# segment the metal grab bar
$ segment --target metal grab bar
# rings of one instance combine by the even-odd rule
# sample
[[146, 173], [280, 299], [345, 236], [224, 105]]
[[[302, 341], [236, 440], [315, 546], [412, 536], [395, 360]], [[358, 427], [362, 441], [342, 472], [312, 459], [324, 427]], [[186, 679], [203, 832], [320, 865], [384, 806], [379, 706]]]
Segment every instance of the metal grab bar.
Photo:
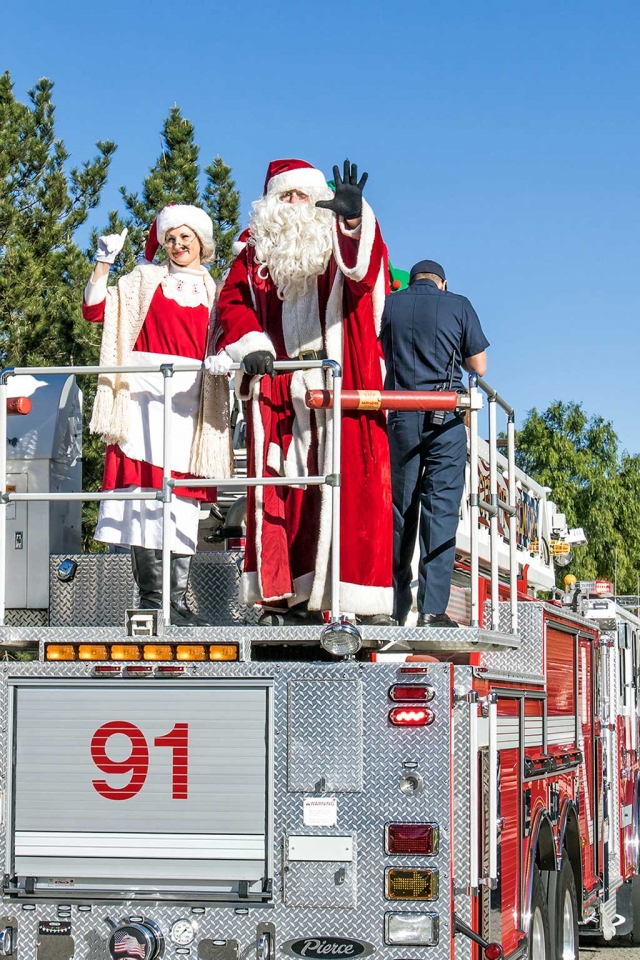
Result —
[[[79, 365], [40, 367], [10, 367], [0, 371], [0, 626], [5, 624], [6, 588], [6, 515], [8, 502], [15, 501], [161, 500], [163, 505], [162, 554], [162, 613], [165, 626], [170, 624], [171, 505], [175, 487], [203, 487], [316, 486], [327, 485], [331, 487], [331, 557], [330, 576], [331, 620], [340, 621], [340, 522], [341, 406], [342, 370], [340, 364], [332, 360], [274, 361], [274, 371], [291, 372], [302, 369], [325, 369], [330, 371], [333, 381], [333, 394], [338, 399], [331, 415], [333, 430], [330, 474], [307, 477], [207, 478], [191, 480], [174, 480], [171, 476], [171, 418], [173, 399], [173, 377], [175, 373], [205, 370], [203, 362], [190, 361], [154, 366], [122, 365], [107, 366], [93, 365]], [[7, 449], [5, 439], [7, 430], [7, 387], [9, 378], [21, 375], [39, 376], [50, 375], [94, 375], [124, 373], [154, 373], [160, 373], [164, 376], [163, 391], [164, 412], [163, 425], [163, 488], [155, 493], [96, 492], [23, 494], [7, 492]], [[229, 371], [244, 370], [241, 363], [230, 364]]]
[[[472, 535], [471, 539], [472, 613], [479, 619], [478, 601], [474, 606], [473, 581], [477, 581], [478, 569], [473, 570], [474, 556], [477, 552], [477, 526], [480, 508], [489, 516], [491, 586], [491, 630], [500, 630], [499, 605], [499, 546], [498, 519], [501, 510], [508, 518], [509, 545], [510, 632], [516, 635], [518, 626], [517, 585], [517, 521], [515, 455], [515, 410], [482, 378], [473, 373], [469, 377], [470, 391], [475, 388], [483, 391], [488, 398], [489, 416], [489, 502], [478, 497], [479, 483], [477, 448], [477, 411], [471, 410], [470, 466], [471, 476], [471, 515]], [[508, 501], [500, 500], [498, 493], [497, 430], [496, 406], [500, 406], [507, 416], [507, 473]]]

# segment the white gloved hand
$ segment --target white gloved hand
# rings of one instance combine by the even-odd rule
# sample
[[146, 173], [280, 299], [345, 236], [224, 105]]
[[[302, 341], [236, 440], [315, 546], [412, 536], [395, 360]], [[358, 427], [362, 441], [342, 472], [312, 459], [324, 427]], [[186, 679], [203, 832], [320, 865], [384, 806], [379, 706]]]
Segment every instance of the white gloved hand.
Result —
[[234, 361], [228, 353], [223, 350], [218, 354], [207, 357], [204, 361], [204, 365], [208, 372], [213, 375], [227, 375]]
[[123, 248], [128, 231], [125, 227], [121, 234], [117, 234], [107, 235], [99, 237], [96, 258], [96, 262], [101, 262], [109, 264], [113, 264], [117, 256]]

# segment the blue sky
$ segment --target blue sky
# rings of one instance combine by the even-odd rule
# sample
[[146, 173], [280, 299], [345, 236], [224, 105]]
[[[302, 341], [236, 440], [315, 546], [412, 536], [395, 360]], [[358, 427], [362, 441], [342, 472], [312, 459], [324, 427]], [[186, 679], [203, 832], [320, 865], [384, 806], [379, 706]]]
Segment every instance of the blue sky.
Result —
[[234, 169], [245, 216], [261, 188], [269, 158], [299, 155], [328, 172], [347, 155], [371, 175], [365, 192], [378, 216], [395, 265], [405, 267], [426, 256], [441, 261], [448, 272], [450, 288], [471, 298], [491, 342], [488, 378], [515, 406], [520, 416], [557, 398], [582, 401], [587, 410], [612, 420], [625, 448], [639, 453], [638, 322], [640, 318], [638, 173], [640, 97], [640, 4], [633, 2], [475, 0], [383, 4], [378, 0], [308, 4], [246, 0], [240, 4], [165, 5], [117, 0], [96, 7], [73, 0], [5, 5], [0, 26], [0, 68], [10, 70], [19, 98], [43, 74], [55, 80], [58, 132], [77, 163], [92, 154], [95, 140], [111, 138], [119, 144], [103, 203], [90, 225], [101, 226], [107, 209], [118, 204], [118, 185], [136, 189], [158, 154], [161, 123], [175, 101], [195, 125], [203, 166], [218, 152]]

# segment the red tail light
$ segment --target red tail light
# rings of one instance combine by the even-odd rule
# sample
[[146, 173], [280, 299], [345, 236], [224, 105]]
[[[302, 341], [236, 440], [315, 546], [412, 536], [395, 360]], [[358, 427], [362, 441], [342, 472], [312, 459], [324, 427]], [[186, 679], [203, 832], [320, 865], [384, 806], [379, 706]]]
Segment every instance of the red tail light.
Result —
[[501, 960], [504, 954], [501, 945], [498, 943], [493, 942], [488, 944], [484, 951], [487, 960]]
[[386, 853], [399, 855], [406, 854], [429, 855], [437, 853], [438, 847], [438, 828], [436, 824], [428, 823], [395, 823], [387, 825], [385, 841]]
[[433, 723], [435, 719], [435, 714], [429, 708], [395, 707], [389, 711], [389, 721], [396, 726], [409, 726], [413, 727], [429, 725]]
[[396, 701], [430, 702], [435, 697], [435, 691], [433, 687], [429, 685], [409, 684], [395, 684], [389, 688], [389, 699]]

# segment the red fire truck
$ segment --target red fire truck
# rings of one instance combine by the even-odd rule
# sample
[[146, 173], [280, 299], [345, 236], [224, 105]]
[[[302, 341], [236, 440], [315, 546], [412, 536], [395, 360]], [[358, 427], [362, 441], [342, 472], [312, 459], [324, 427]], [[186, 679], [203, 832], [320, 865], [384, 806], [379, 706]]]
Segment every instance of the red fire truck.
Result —
[[[79, 473], [81, 397], [75, 379], [96, 369], [6, 370], [0, 378], [0, 420], [10, 443], [0, 446], [0, 642], [5, 657], [0, 672], [0, 854], [4, 862], [0, 914], [0, 955], [41, 960], [180, 960], [375, 957], [384, 960], [495, 960], [527, 956], [540, 960], [576, 960], [579, 932], [610, 937], [631, 930], [639, 838], [637, 690], [640, 620], [615, 602], [605, 582], [568, 583], [563, 594], [554, 589], [554, 556], [564, 559], [584, 538], [568, 528], [543, 488], [514, 467], [514, 411], [486, 382], [472, 378], [468, 397], [439, 397], [469, 413], [469, 469], [461, 514], [451, 611], [459, 629], [357, 626], [343, 619], [335, 598], [327, 627], [258, 628], [254, 612], [236, 602], [239, 551], [202, 550], [193, 566], [190, 603], [212, 627], [172, 628], [166, 611], [139, 611], [125, 555], [80, 553], [77, 505], [85, 498]], [[329, 362], [314, 361], [327, 367], [334, 406], [334, 470], [312, 481], [330, 484], [339, 520], [340, 370]], [[29, 397], [30, 411], [4, 422], [5, 398]], [[500, 454], [497, 413], [507, 414], [507, 456]], [[233, 492], [267, 480], [238, 477], [226, 486]], [[481, 440], [477, 417], [488, 408], [488, 441]]]

